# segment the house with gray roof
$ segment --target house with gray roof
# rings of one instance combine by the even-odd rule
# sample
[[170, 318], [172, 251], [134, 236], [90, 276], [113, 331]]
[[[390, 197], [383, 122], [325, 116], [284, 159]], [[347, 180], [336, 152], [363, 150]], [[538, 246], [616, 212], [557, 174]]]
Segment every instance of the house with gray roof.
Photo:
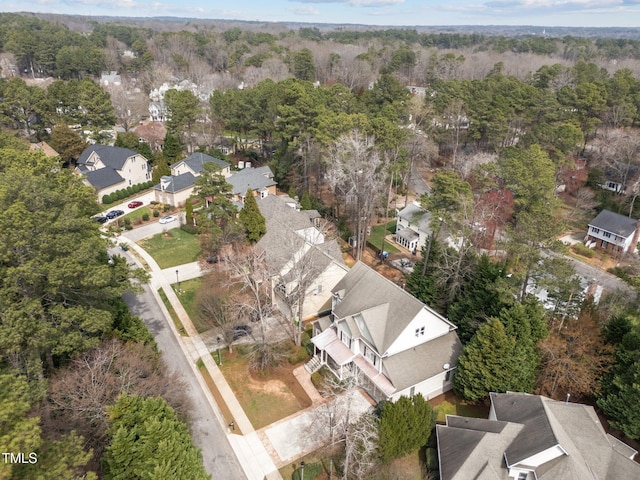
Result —
[[401, 396], [412, 396], [418, 393], [429, 399], [450, 390], [457, 360], [462, 348], [455, 325], [404, 290], [362, 262], [358, 262], [332, 290], [332, 304], [330, 322], [320, 320], [314, 325], [316, 334], [312, 339], [316, 351], [315, 358], [317, 363], [325, 365], [340, 378], [355, 374], [361, 378], [364, 389], [377, 401], [386, 400], [395, 401]]
[[151, 178], [151, 170], [148, 160], [142, 155], [126, 148], [101, 145], [96, 144], [90, 146], [83, 151], [78, 160], [75, 172], [84, 177], [85, 183], [93, 187], [96, 191], [99, 201], [106, 195], [130, 186], [148, 182]]
[[272, 273], [272, 300], [288, 318], [310, 319], [328, 313], [331, 305], [331, 289], [349, 272], [342, 259], [342, 254], [337, 241], [326, 237], [321, 216], [316, 210], [301, 210], [297, 201], [285, 195], [269, 195], [257, 200], [258, 207], [265, 218], [267, 230], [266, 234], [258, 241], [257, 246], [265, 252], [265, 260], [269, 269]]
[[171, 175], [176, 176], [189, 172], [195, 176], [200, 176], [204, 170], [204, 165], [207, 163], [213, 163], [219, 167], [220, 173], [226, 178], [231, 175], [229, 163], [217, 158], [205, 154], [201, 152], [197, 152], [175, 163], [170, 166], [171, 171]]
[[632, 253], [635, 251], [638, 241], [638, 235], [640, 231], [637, 220], [606, 210], [602, 210], [589, 224], [585, 242], [586, 246], [601, 248], [615, 254]]
[[227, 178], [227, 182], [231, 185], [234, 201], [243, 204], [245, 195], [248, 190], [252, 190], [255, 197], [262, 198], [276, 194], [276, 183], [274, 179], [274, 175], [268, 166], [256, 167], [249, 167], [239, 171]]
[[430, 220], [431, 222], [431, 214], [420, 206], [418, 202], [413, 202], [401, 210], [397, 210], [397, 219], [395, 241], [397, 244], [413, 252], [422, 247], [431, 233]]
[[498, 480], [550, 480], [625, 479], [640, 478], [640, 465], [633, 461], [636, 451], [616, 438], [606, 433], [599, 420], [593, 407], [581, 404], [553, 400], [543, 396], [507, 392], [490, 394], [491, 407], [488, 419], [478, 419], [447, 415], [445, 425], [437, 425], [436, 430], [438, 441], [439, 469], [441, 480], [466, 480], [471, 479]]

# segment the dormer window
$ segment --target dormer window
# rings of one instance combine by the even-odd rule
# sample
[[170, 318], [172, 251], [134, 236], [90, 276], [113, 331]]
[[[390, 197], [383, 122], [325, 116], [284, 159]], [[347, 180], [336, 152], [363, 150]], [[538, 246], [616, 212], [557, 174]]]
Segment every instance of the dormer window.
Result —
[[421, 327], [416, 329], [415, 332], [415, 336], [418, 337], [423, 336], [425, 333], [425, 327], [423, 326]]

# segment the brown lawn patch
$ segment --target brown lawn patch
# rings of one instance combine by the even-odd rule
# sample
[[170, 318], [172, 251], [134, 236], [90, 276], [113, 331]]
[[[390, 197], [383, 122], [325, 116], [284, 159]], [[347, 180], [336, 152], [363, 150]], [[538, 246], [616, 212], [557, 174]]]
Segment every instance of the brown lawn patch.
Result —
[[232, 354], [225, 353], [221, 370], [252, 424], [254, 428], [259, 429], [312, 405], [312, 403], [305, 391], [295, 378], [292, 372], [297, 365], [286, 364], [270, 372], [263, 374], [252, 372], [248, 369], [248, 360], [237, 348]]

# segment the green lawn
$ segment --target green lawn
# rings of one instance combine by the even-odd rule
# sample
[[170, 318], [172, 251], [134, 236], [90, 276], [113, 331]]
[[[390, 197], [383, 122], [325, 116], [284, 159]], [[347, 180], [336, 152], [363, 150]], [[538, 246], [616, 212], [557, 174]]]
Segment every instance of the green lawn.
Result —
[[164, 291], [160, 288], [158, 289], [158, 293], [169, 313], [179, 333], [183, 336], [187, 336], [186, 330], [183, 325], [168, 299]]
[[158, 234], [149, 239], [141, 240], [138, 244], [150, 254], [162, 269], [168, 268], [192, 262], [197, 260], [200, 254], [200, 247], [197, 235], [190, 234], [178, 228], [174, 228], [164, 233]]
[[[371, 233], [367, 239], [368, 243], [369, 243], [378, 250], [378, 251], [382, 249], [382, 245], [383, 231], [385, 236], [391, 234], [395, 232], [396, 224], [396, 220], [383, 224], [371, 228]], [[388, 241], [385, 241], [384, 250], [390, 253], [399, 253], [400, 251], [392, 244]]]
[[154, 220], [151, 208], [144, 206], [139, 208], [128, 213], [121, 217], [122, 222], [127, 219], [130, 220], [132, 225], [136, 225], [142, 223], [143, 219], [142, 218], [145, 213], [148, 215], [150, 220]]
[[180, 282], [180, 292], [177, 291], [177, 284], [173, 284], [174, 290], [176, 290], [177, 295], [186, 312], [200, 333], [203, 333], [198, 327], [198, 316], [195, 303], [195, 296], [202, 283], [202, 277]]
[[440, 401], [434, 408], [436, 412], [437, 416], [436, 422], [440, 424], [445, 424], [445, 418], [447, 414], [467, 417], [480, 418], [488, 418], [489, 409], [488, 406], [471, 404], [463, 400], [459, 399], [450, 392], [445, 393], [445, 400]]

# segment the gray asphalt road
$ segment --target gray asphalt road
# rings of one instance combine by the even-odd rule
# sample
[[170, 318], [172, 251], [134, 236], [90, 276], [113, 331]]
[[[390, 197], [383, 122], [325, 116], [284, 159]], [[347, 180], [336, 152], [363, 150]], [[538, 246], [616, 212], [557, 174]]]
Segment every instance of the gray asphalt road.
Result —
[[128, 231], [125, 231], [121, 234], [135, 242], [162, 232], [171, 229], [180, 227], [180, 223], [184, 221], [184, 212], [178, 212], [180, 213], [173, 215], [178, 217], [178, 219], [170, 223], [165, 224], [161, 224], [157, 221], [148, 224]]
[[180, 372], [188, 387], [187, 392], [191, 399], [193, 408], [191, 429], [194, 444], [202, 450], [204, 466], [214, 479], [237, 480], [247, 479], [244, 474], [222, 428], [210, 406], [177, 340], [168, 326], [161, 310], [148, 286], [144, 286], [144, 293], [139, 295], [125, 294], [124, 299], [133, 313], [141, 318], [155, 338], [164, 360], [171, 370]]

